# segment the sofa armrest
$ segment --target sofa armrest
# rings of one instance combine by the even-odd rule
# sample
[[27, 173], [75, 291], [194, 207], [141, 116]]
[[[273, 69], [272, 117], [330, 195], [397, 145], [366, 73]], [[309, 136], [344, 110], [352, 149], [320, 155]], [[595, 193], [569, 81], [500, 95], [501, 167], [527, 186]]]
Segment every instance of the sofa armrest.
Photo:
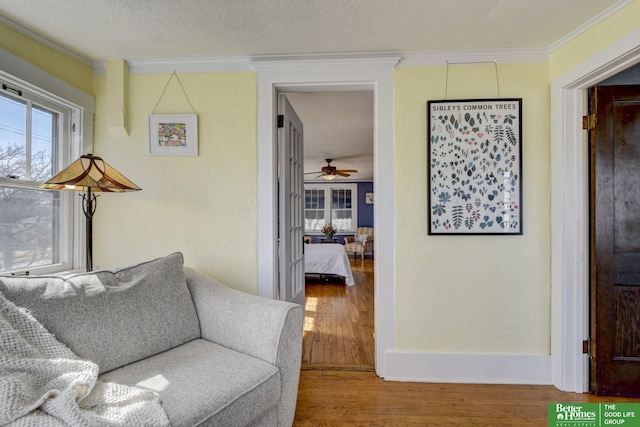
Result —
[[200, 324], [202, 338], [255, 357], [276, 365], [280, 369], [282, 384], [281, 400], [278, 405], [278, 426], [291, 426], [294, 417], [301, 361], [303, 324], [303, 307], [297, 304], [274, 300], [245, 293], [231, 288], [186, 266], [185, 277], [195, 305]]

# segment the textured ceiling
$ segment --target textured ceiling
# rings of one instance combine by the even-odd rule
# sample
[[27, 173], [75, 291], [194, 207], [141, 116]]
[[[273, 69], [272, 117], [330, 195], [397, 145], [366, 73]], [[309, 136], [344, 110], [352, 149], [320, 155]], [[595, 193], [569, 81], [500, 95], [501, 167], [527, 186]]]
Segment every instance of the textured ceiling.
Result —
[[221, 57], [276, 55], [390, 52], [412, 52], [489, 49], [546, 48], [619, 1], [612, 0], [277, 0], [0, 0], [0, 15], [90, 60], [122, 59], [133, 60], [169, 58]]
[[[331, 164], [339, 169], [355, 169], [359, 173], [353, 173], [348, 179], [365, 180], [373, 180], [373, 91], [357, 91], [355, 92], [311, 92], [287, 94], [288, 99], [303, 123], [304, 129], [304, 166], [305, 172], [319, 171], [326, 165], [325, 159], [329, 158], [334, 160]], [[314, 180], [318, 175], [306, 175], [306, 180]]]
[[[28, 34], [43, 38], [94, 64], [99, 64], [108, 59], [124, 59], [130, 61], [216, 59], [376, 53], [442, 53], [508, 49], [539, 49], [543, 51], [608, 9], [629, 2], [612, 0], [0, 0], [0, 21]], [[305, 125], [305, 172], [317, 170], [324, 165], [324, 159], [330, 157], [335, 167], [360, 170], [352, 178], [373, 179], [373, 104], [371, 92], [291, 94], [290, 98]]]

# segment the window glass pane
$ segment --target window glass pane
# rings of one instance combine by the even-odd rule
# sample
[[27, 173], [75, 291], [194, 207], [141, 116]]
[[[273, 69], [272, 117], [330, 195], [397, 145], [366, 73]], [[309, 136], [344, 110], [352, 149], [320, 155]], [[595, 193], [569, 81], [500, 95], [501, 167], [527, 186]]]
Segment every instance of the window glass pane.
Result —
[[44, 182], [53, 175], [52, 164], [53, 166], [53, 152], [55, 132], [55, 125], [57, 121], [57, 114], [40, 108], [33, 108], [32, 119], [31, 164], [31, 181]]
[[324, 190], [312, 189], [308, 189], [310, 190], [305, 190], [305, 209], [324, 209]]
[[332, 212], [332, 223], [338, 231], [353, 230], [352, 209], [333, 209]]
[[4, 94], [0, 94], [0, 178], [4, 178], [0, 183], [0, 271], [25, 270], [59, 263], [62, 256], [60, 252], [61, 247], [60, 192], [38, 190], [37, 185], [53, 176], [56, 169], [54, 160], [60, 141], [58, 135], [62, 120], [66, 113], [53, 111], [60, 106], [32, 95], [23, 94], [20, 99]]
[[332, 189], [332, 208], [331, 215], [332, 219], [331, 222], [338, 231], [353, 230], [353, 214], [351, 202], [351, 198], [352, 191], [349, 189]]
[[323, 189], [305, 189], [305, 231], [319, 231], [325, 225], [325, 213], [324, 209], [325, 205], [325, 197]]
[[27, 106], [25, 102], [15, 100], [6, 96], [0, 95], [0, 177], [6, 177], [22, 179], [26, 179], [27, 175], [26, 169], [27, 165], [26, 158], [27, 149], [26, 134], [26, 128]]
[[332, 208], [336, 208], [340, 209], [347, 208], [351, 208], [351, 190], [347, 189], [332, 189]]
[[60, 239], [56, 237], [60, 207], [59, 192], [0, 187], [0, 271], [20, 269], [57, 263], [59, 259], [58, 246], [56, 242]]
[[324, 210], [305, 210], [305, 230], [310, 231], [320, 231], [325, 224], [324, 214]]

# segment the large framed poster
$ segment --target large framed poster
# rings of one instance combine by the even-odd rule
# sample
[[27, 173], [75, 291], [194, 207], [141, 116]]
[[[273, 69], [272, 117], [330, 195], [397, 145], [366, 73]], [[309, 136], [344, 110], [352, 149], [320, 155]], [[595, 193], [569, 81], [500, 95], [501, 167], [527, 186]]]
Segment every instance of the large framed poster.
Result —
[[445, 100], [427, 102], [428, 142], [428, 196], [429, 218], [428, 235], [464, 235], [477, 234], [500, 235], [523, 235], [522, 207], [522, 98], [507, 99]]

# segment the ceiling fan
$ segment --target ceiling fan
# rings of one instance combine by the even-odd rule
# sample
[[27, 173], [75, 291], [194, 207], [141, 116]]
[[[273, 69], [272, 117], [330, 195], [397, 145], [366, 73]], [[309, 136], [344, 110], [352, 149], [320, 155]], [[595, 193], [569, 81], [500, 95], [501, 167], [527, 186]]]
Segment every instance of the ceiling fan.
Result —
[[326, 180], [335, 180], [338, 175], [344, 177], [349, 177], [353, 173], [357, 173], [358, 171], [354, 169], [338, 169], [330, 164], [334, 159], [326, 159], [327, 165], [322, 167], [321, 171], [304, 173], [305, 175], [310, 174], [320, 174], [315, 178], [322, 177]]

